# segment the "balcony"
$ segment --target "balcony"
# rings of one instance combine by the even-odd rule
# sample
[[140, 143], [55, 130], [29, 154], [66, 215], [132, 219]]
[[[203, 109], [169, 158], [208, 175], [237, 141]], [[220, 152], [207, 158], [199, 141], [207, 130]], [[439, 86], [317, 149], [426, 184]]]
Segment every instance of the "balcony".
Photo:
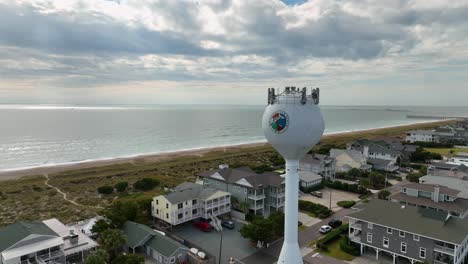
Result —
[[251, 204], [250, 203], [249, 208], [255, 210], [261, 209], [265, 206], [262, 204]]
[[265, 197], [265, 194], [248, 194], [248, 199], [255, 200], [260, 200], [265, 199], [266, 195]]
[[44, 261], [49, 260], [49, 259], [61, 256], [65, 255], [64, 254], [62, 251], [58, 250], [54, 251], [53, 251], [49, 253], [38, 256], [38, 258]]
[[279, 193], [270, 193], [270, 196], [273, 197], [282, 198], [280, 197], [285, 197], [285, 193], [283, 192]]
[[350, 229], [351, 228], [358, 230], [362, 230], [362, 225], [361, 224], [353, 223], [350, 225]]
[[359, 243], [361, 242], [361, 238], [358, 236], [351, 236], [349, 237], [350, 241], [354, 242]]
[[434, 245], [434, 251], [442, 253], [452, 255], [452, 257], [455, 253], [455, 250], [451, 248], [449, 248], [445, 246], [438, 245]]

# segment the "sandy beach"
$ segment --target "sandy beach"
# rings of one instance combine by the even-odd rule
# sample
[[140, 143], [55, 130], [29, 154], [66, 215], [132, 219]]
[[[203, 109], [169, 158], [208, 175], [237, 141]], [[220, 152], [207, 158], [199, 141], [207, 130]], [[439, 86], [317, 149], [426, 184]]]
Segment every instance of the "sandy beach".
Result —
[[[118, 164], [131, 163], [148, 163], [166, 160], [186, 156], [202, 156], [210, 152], [216, 152], [220, 151], [225, 152], [235, 150], [252, 148], [269, 145], [265, 142], [260, 142], [256, 143], [253, 143], [205, 148], [167, 152], [155, 154], [146, 154], [133, 156], [108, 159], [86, 161], [54, 165], [47, 165], [35, 167], [14, 170], [0, 171], [0, 181], [5, 180], [17, 179], [25, 176], [29, 176], [56, 173], [72, 170], [84, 169]], [[361, 134], [365, 132], [367, 134], [382, 133], [389, 129], [393, 129], [397, 128], [409, 130], [424, 127], [437, 125], [441, 123], [451, 122], [456, 119], [449, 120], [440, 120], [416, 123], [408, 125], [391, 126], [379, 128], [351, 131], [326, 134], [322, 137], [322, 140], [329, 140], [338, 139], [342, 137], [350, 138], [363, 136]]]

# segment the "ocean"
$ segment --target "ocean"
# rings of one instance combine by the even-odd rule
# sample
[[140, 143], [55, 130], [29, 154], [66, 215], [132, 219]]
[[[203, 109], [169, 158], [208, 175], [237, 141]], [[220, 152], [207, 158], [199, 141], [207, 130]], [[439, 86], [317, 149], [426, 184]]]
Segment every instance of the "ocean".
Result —
[[[168, 152], [201, 148], [259, 142], [265, 141], [261, 127], [261, 119], [265, 106], [202, 106], [198, 105], [148, 106], [110, 106], [92, 107], [88, 106], [0, 105], [0, 171], [68, 163]], [[326, 133], [332, 133], [376, 128], [431, 121], [424, 118], [407, 118], [408, 115], [468, 116], [468, 107], [421, 107], [369, 106], [321, 106], [326, 126]]]

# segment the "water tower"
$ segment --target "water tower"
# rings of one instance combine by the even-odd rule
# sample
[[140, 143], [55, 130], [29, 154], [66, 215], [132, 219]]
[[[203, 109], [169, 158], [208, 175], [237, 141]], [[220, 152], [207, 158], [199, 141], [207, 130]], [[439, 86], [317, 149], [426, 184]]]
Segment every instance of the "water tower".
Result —
[[315, 145], [319, 142], [324, 130], [324, 123], [318, 103], [319, 103], [319, 89], [313, 89], [309, 95], [306, 88], [286, 87], [282, 92], [277, 94], [274, 88], [268, 88], [268, 105], [263, 116], [262, 125], [265, 136], [269, 143], [282, 155], [286, 162], [285, 183], [285, 223], [284, 242], [278, 262], [280, 264], [302, 264], [303, 262], [297, 239], [298, 229], [298, 219], [299, 171], [299, 160]]

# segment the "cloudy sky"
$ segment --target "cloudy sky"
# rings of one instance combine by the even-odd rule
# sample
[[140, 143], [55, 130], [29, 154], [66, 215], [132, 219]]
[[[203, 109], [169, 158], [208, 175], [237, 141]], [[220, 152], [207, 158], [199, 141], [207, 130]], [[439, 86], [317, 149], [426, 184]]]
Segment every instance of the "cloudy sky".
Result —
[[0, 0], [0, 103], [87, 104], [265, 104], [266, 88], [290, 85], [322, 87], [322, 104], [344, 105], [468, 105], [468, 0], [269, 0], [15, 0]]

